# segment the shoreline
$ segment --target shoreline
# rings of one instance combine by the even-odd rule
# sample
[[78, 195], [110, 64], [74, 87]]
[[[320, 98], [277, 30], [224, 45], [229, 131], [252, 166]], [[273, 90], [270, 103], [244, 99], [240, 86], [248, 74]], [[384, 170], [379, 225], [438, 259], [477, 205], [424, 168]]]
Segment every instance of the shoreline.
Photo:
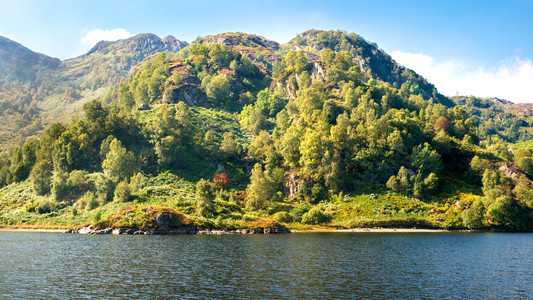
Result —
[[[485, 229], [483, 230], [475, 230], [459, 229], [455, 230], [445, 229], [411, 228], [384, 228], [376, 227], [374, 228], [359, 228], [337, 229], [308, 229], [304, 230], [292, 229], [287, 233], [299, 233], [303, 234], [308, 233], [484, 233], [507, 232], [511, 233], [520, 231], [505, 231]], [[25, 232], [48, 233], [68, 233], [73, 229], [43, 228], [22, 228], [0, 227], [0, 232]], [[212, 229], [210, 233], [203, 231], [199, 234], [239, 234], [234, 230]], [[155, 235], [160, 235], [162, 234], [155, 233]]]
[[410, 228], [352, 228], [350, 229], [339, 229], [327, 230], [323, 229], [313, 230], [290, 230], [294, 233], [310, 233], [314, 232], [323, 233], [366, 233], [364, 232], [373, 233], [415, 233], [413, 232], [422, 233], [436, 233], [459, 232], [474, 232], [467, 230], [458, 230], [436, 229]]
[[62, 229], [52, 229], [34, 228], [0, 228], [0, 232], [37, 232], [56, 233], [64, 233], [68, 230]]
[[[415, 228], [353, 228], [349, 229], [330, 229], [332, 230], [322, 229], [298, 230], [292, 229], [290, 233], [438, 233], [461, 232], [488, 232], [486, 231], [462, 230], [431, 229]], [[0, 232], [27, 232], [50, 233], [66, 233], [70, 230], [66, 229], [56, 229], [34, 228], [0, 228]]]

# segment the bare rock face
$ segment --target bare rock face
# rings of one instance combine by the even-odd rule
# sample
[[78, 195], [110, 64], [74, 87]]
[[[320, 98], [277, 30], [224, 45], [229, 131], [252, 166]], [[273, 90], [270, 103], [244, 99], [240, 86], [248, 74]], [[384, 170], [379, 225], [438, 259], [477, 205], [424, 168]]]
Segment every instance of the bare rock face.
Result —
[[324, 70], [322, 66], [318, 62], [314, 62], [312, 65], [311, 74], [311, 78], [314, 79], [320, 79], [324, 81], [325, 83], [326, 79], [326, 75]]
[[289, 191], [289, 197], [291, 198], [295, 198], [299, 188], [299, 176], [295, 174], [288, 174], [287, 179], [287, 184]]
[[159, 230], [169, 230], [172, 223], [172, 219], [171, 215], [167, 212], [162, 212], [164, 213], [160, 213], [156, 218], [156, 223]]
[[518, 180], [523, 173], [522, 172], [516, 164], [512, 163], [507, 163], [501, 166], [500, 165], [499, 171], [500, 171], [506, 176], [514, 180]]
[[185, 84], [179, 87], [172, 87], [171, 90], [166, 93], [167, 97], [163, 100], [170, 103], [177, 103], [181, 101], [185, 102], [187, 105], [194, 106], [208, 106], [208, 101], [207, 96], [204, 91], [203, 91], [196, 85], [189, 84]]

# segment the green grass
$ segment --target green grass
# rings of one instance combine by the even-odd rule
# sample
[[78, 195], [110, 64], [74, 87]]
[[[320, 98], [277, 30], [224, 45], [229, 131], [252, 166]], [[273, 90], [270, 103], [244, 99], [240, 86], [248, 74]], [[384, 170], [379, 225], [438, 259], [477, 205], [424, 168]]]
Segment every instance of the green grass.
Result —
[[529, 149], [533, 150], [533, 139], [525, 142], [518, 143], [511, 145], [512, 148], [516, 148], [521, 149], [519, 148]]
[[[300, 230], [326, 230], [361, 227], [404, 227], [462, 229], [461, 212], [481, 196], [471, 193], [466, 189], [450, 196], [426, 200], [422, 200], [393, 193], [381, 193], [374, 199], [368, 194], [363, 194], [339, 198], [335, 196], [316, 205], [301, 203], [286, 199], [281, 202], [269, 203], [265, 209], [257, 211], [250, 211], [244, 208], [244, 202], [234, 203], [222, 199], [215, 201], [215, 215], [207, 219], [195, 216], [195, 184], [186, 180], [171, 172], [164, 172], [154, 177], [148, 177], [144, 187], [135, 194], [132, 201], [124, 202], [110, 201], [91, 210], [72, 206], [73, 203], [81, 203], [83, 196], [72, 199], [65, 203], [56, 202], [51, 195], [41, 196], [34, 195], [29, 180], [0, 188], [0, 224], [4, 226], [24, 226], [50, 228], [71, 228], [94, 222], [98, 214], [103, 221], [115, 218], [128, 207], [156, 207], [172, 209], [193, 220], [196, 224], [207, 227], [232, 229], [259, 226], [273, 222], [274, 215], [279, 212], [286, 212], [290, 214], [298, 207], [306, 206], [308, 209], [315, 206], [333, 217], [330, 223], [318, 225], [305, 225], [292, 221], [287, 224], [289, 228]], [[41, 202], [51, 202], [56, 207], [51, 212], [41, 213], [28, 207], [38, 207]], [[138, 220], [125, 220], [121, 223], [142, 225], [146, 220], [146, 216], [140, 214]]]

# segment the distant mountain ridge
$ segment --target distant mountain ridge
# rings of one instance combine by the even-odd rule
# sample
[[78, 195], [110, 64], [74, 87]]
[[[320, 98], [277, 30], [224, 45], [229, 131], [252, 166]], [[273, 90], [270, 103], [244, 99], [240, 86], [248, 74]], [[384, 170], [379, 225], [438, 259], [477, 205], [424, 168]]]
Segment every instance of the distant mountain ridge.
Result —
[[116, 41], [101, 41], [86, 53], [80, 56], [62, 61], [33, 51], [16, 42], [4, 37], [0, 37], [0, 117], [9, 121], [0, 123], [0, 150], [5, 149], [7, 145], [22, 143], [25, 138], [43, 130], [45, 125], [58, 121], [67, 121], [75, 114], [80, 112], [84, 103], [93, 99], [101, 97], [111, 85], [118, 83], [123, 77], [127, 77], [131, 70], [148, 56], [165, 51], [175, 53], [188, 45], [188, 43], [169, 36], [162, 39], [155, 35], [149, 34], [139, 34], [130, 38]]
[[[57, 121], [68, 122], [73, 115], [81, 112], [83, 104], [90, 100], [103, 97], [110, 87], [119, 83], [123, 78], [127, 79], [146, 58], [160, 52], [176, 53], [189, 46], [187, 42], [179, 40], [172, 36], [161, 38], [154, 34], [144, 33], [126, 39], [115, 41], [100, 41], [85, 54], [64, 61], [35, 52], [14, 41], [0, 36], [0, 117], [11, 120], [0, 125], [0, 150], [6, 149], [8, 145], [21, 144], [25, 138], [41, 131], [49, 124]], [[191, 45], [215, 43], [225, 45], [245, 56], [266, 75], [271, 76], [276, 63], [280, 62], [285, 54], [292, 50], [301, 50], [313, 61], [318, 61], [322, 49], [329, 48], [335, 52], [342, 51], [348, 52], [360, 69], [363, 81], [373, 81], [378, 84], [384, 83], [401, 91], [403, 95], [421, 96], [428, 101], [442, 104], [448, 107], [465, 104], [460, 101], [455, 101], [439, 93], [434, 85], [415, 72], [399, 64], [375, 44], [354, 33], [339, 31], [308, 30], [296, 36], [287, 43], [282, 44], [258, 35], [240, 32], [232, 33], [223, 33], [197, 38]], [[313, 76], [321, 75], [324, 79], [326, 75], [319, 64], [314, 62], [311, 72]], [[287, 81], [286, 90], [295, 89]], [[530, 114], [528, 108], [519, 114]]]
[[59, 59], [35, 52], [27, 48], [20, 44], [5, 37], [0, 36], [0, 77], [7, 78], [11, 80], [26, 81], [36, 79], [36, 73], [44, 69], [48, 70], [57, 68], [61, 62]]

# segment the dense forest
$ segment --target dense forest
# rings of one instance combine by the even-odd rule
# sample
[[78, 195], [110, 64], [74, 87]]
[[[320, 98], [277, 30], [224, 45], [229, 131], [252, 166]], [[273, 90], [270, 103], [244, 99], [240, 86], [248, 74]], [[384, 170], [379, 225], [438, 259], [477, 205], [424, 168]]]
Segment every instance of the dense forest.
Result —
[[83, 116], [74, 117], [71, 121], [51, 124], [42, 133], [25, 141], [2, 156], [0, 167], [0, 224], [30, 224], [71, 227], [91, 223], [96, 227], [147, 227], [153, 220], [153, 209], [167, 211], [205, 227], [231, 229], [284, 223], [291, 228], [309, 228], [318, 225], [340, 228], [384, 226], [470, 229], [533, 230], [533, 146], [511, 144], [530, 140], [531, 113], [513, 113], [494, 100], [471, 97], [446, 98], [421, 76], [395, 62], [374, 44], [353, 33], [311, 30], [301, 34], [283, 46], [255, 35], [231, 33], [202, 37], [185, 47], [149, 55], [119, 82], [93, 80], [85, 84], [95, 89], [104, 84], [107, 89], [97, 99], [83, 103]]

